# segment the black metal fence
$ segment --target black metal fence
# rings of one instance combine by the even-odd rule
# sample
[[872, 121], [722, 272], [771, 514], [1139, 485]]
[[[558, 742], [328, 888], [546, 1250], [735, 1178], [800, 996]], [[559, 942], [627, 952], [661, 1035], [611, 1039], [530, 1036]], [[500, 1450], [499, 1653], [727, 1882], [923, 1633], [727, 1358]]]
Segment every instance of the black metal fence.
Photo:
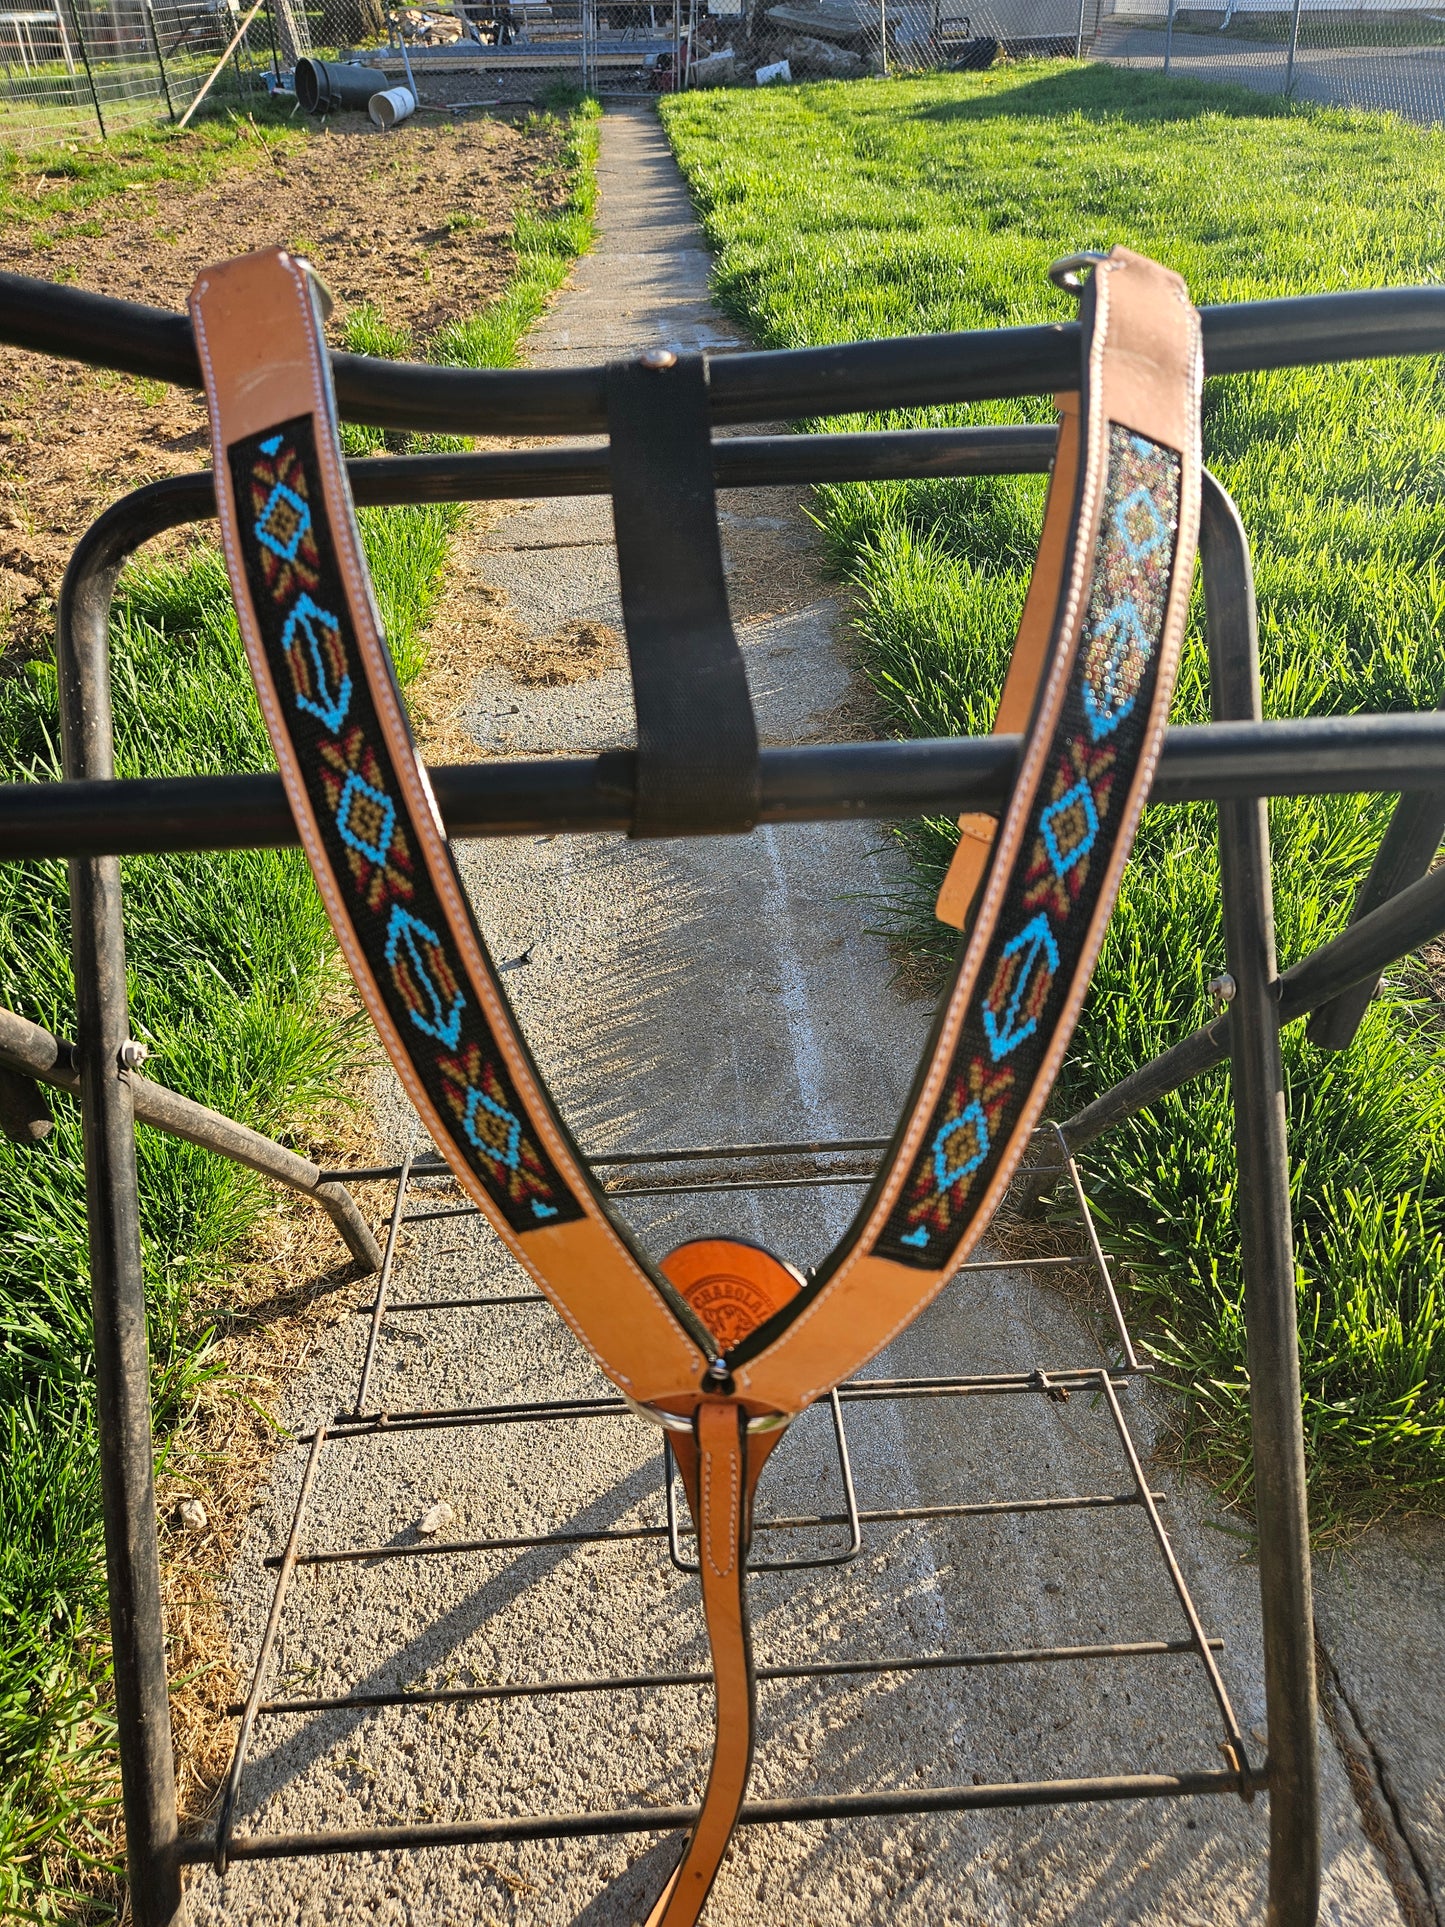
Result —
[[[1268, 1716], [1268, 1756], [1258, 1769], [1235, 1755], [1203, 1785], [1180, 1776], [917, 1790], [758, 1804], [742, 1817], [757, 1822], [1227, 1790], [1270, 1792], [1270, 1917], [1282, 1927], [1314, 1927], [1318, 1893], [1320, 1808], [1291, 1214], [1279, 1027], [1329, 1005], [1445, 925], [1445, 876], [1424, 874], [1434, 845], [1412, 830], [1445, 793], [1445, 714], [1330, 717], [1263, 723], [1249, 549], [1232, 502], [1208, 480], [1200, 538], [1214, 722], [1168, 732], [1152, 799], [1217, 801], [1227, 964], [1235, 993], [1227, 1014], [1062, 1127], [1064, 1154], [1130, 1112], [1227, 1052], [1232, 1061]], [[80, 541], [65, 579], [57, 629], [65, 781], [6, 786], [0, 797], [0, 857], [65, 856], [69, 861], [99, 1405], [118, 1723], [134, 1915], [141, 1927], [171, 1927], [181, 1912], [180, 1862], [244, 1850], [215, 1831], [183, 1844], [176, 1829], [161, 1611], [136, 1176], [120, 853], [291, 844], [298, 834], [274, 775], [116, 780], [110, 731], [109, 597], [124, 559], [160, 530], [214, 513], [211, 476], [201, 473], [151, 484], [110, 508]], [[713, 426], [1050, 393], [1078, 384], [1079, 330], [1068, 324], [723, 357], [711, 365]], [[1019, 758], [1016, 737], [817, 745], [762, 752], [760, 821], [946, 814], [1000, 803]], [[531, 437], [605, 430], [605, 369], [467, 372], [337, 354], [332, 362], [341, 416], [376, 426]], [[1266, 795], [1355, 791], [1405, 792], [1351, 929], [1280, 977], [1274, 951]], [[1429, 287], [1245, 304], [1202, 312], [1207, 374], [1445, 350], [1445, 288]], [[1050, 437], [1038, 428], [989, 427], [858, 435], [723, 437], [712, 446], [717, 485], [1027, 471], [1047, 466]], [[435, 772], [438, 801], [453, 836], [629, 827], [638, 784], [635, 752], [518, 761]], [[196, 387], [196, 348], [186, 318], [0, 273], [0, 341]], [[348, 465], [359, 503], [609, 492], [609, 452], [572, 446], [363, 460]], [[573, 1815], [466, 1817], [429, 1827], [246, 1840], [245, 1852], [283, 1855], [626, 1831], [687, 1824], [689, 1809]], [[1210, 1659], [1208, 1640], [1191, 1620], [1191, 1649]], [[457, 1414], [412, 1414], [415, 1423], [457, 1422]], [[1095, 1374], [1100, 1397], [1111, 1397], [1108, 1366]], [[260, 1714], [261, 1670], [246, 1711]]]

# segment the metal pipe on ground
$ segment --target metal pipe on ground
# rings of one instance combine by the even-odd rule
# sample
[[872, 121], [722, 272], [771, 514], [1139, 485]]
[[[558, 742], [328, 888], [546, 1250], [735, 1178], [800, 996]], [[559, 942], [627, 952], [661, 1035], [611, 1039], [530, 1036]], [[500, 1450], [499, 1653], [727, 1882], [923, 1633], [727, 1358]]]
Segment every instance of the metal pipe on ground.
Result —
[[298, 101], [307, 115], [318, 116], [345, 108], [366, 112], [373, 96], [387, 90], [387, 76], [378, 69], [348, 63], [326, 62], [307, 57], [298, 61], [295, 72], [295, 84]]
[[[314, 1200], [328, 1213], [354, 1259], [370, 1273], [380, 1271], [381, 1251], [350, 1192], [340, 1183], [324, 1180], [319, 1166], [242, 1124], [143, 1077], [133, 1070], [123, 1071], [137, 1121], [222, 1155]], [[0, 1010], [0, 1069], [35, 1095], [28, 1103], [45, 1108], [35, 1084], [42, 1083], [78, 1094], [81, 1088], [75, 1046], [8, 1010]], [[31, 1139], [45, 1133], [31, 1130]]]

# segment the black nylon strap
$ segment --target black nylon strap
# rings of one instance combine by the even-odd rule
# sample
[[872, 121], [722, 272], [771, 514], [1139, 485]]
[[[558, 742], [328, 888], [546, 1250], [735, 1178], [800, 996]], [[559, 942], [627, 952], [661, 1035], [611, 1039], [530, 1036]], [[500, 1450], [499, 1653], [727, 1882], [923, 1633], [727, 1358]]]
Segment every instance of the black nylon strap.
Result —
[[741, 833], [754, 827], [760, 791], [757, 731], [741, 656], [729, 612], [716, 514], [706, 360], [655, 351], [645, 357], [609, 368], [607, 387], [613, 511], [624, 620], [632, 674], [638, 741], [637, 783], [632, 835], [643, 837]]

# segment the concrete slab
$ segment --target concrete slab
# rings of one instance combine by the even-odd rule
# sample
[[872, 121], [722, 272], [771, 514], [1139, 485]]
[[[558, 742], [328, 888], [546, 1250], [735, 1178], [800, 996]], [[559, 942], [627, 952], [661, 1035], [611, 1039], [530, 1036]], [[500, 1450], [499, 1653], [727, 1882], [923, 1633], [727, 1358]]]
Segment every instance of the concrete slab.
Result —
[[[891, 1126], [930, 1015], [901, 995], [859, 895], [894, 886], [898, 859], [870, 827], [812, 825], [699, 844], [566, 838], [464, 846], [464, 876], [538, 1059], [588, 1151], [882, 1132]], [[271, 1690], [327, 1695], [693, 1669], [706, 1662], [695, 1591], [665, 1557], [660, 1441], [640, 1423], [617, 1419], [547, 1427], [474, 1427], [328, 1445], [309, 1514], [307, 1548], [381, 1548], [364, 1563], [302, 1566], [284, 1623]], [[708, 1910], [714, 1927], [786, 1914], [803, 1922], [1128, 1923], [1208, 1927], [1263, 1918], [1265, 1802], [1188, 1801], [745, 1831], [734, 1846]], [[687, 1801], [701, 1791], [712, 1711], [705, 1691], [685, 1688], [268, 1717], [259, 1728], [241, 1805], [245, 1831]], [[1216, 1724], [1196, 1666], [1176, 1657], [788, 1681], [764, 1687], [755, 1792], [768, 1795], [1217, 1764]], [[753, 1577], [761, 1664], [1179, 1637], [1183, 1623], [1138, 1508], [879, 1522], [849, 1566]], [[267, 1921], [583, 1921], [609, 1927], [642, 1919], [676, 1858], [675, 1839], [636, 1838], [236, 1866], [224, 1882], [198, 1871], [190, 1888], [195, 1927]], [[1087, 1399], [850, 1405], [847, 1433], [864, 1510], [1124, 1489], [1119, 1443]], [[603, 122], [601, 244], [531, 342], [539, 362], [734, 337], [708, 305], [685, 193], [651, 114], [616, 114]], [[797, 496], [774, 490], [728, 497], [724, 530], [748, 673], [770, 741], [830, 734], [851, 690], [849, 663]], [[605, 1390], [594, 1368], [544, 1306], [390, 1314], [371, 1399], [390, 1411]], [[1002, 1269], [964, 1275], [873, 1368], [882, 1374], [1100, 1362], [1086, 1307]], [[545, 638], [577, 617], [619, 623], [604, 505], [516, 504], [467, 558], [526, 637]], [[1186, 1572], [1255, 1745], [1265, 1741], [1255, 1574], [1203, 1490], [1154, 1467]], [[596, 674], [540, 686], [495, 663], [480, 675], [464, 719], [488, 752], [561, 751], [627, 742], [633, 725], [626, 674], [600, 658]], [[636, 1198], [626, 1208], [650, 1249], [722, 1227], [813, 1263], [843, 1231], [857, 1192], [836, 1189]], [[397, 1302], [529, 1288], [495, 1237], [475, 1220], [445, 1220], [406, 1233], [393, 1294]], [[1346, 1772], [1332, 1752], [1326, 1780], [1326, 1921], [1356, 1927], [1402, 1922], [1383, 1857], [1361, 1827]], [[256, 1652], [270, 1592], [260, 1558], [284, 1541], [304, 1455], [283, 1454], [227, 1587], [238, 1653]], [[839, 1510], [840, 1474], [826, 1410], [800, 1422], [769, 1469], [762, 1519]], [[283, 1413], [298, 1430], [351, 1406], [366, 1336], [359, 1317], [322, 1347]], [[443, 1497], [456, 1512], [447, 1536], [485, 1538], [606, 1528], [636, 1534], [597, 1545], [409, 1556], [422, 1510]], [[771, 1555], [836, 1551], [837, 1528], [758, 1535]], [[385, 1135], [400, 1148], [413, 1126], [392, 1082], [377, 1098]], [[1138, 1392], [1129, 1414], [1149, 1451], [1157, 1418]]]
[[1316, 1562], [1315, 1597], [1327, 1709], [1348, 1764], [1361, 1808], [1390, 1865], [1392, 1880], [1414, 1927], [1440, 1927], [1445, 1921], [1445, 1521], [1419, 1519], [1406, 1525], [1371, 1531], [1342, 1551]]

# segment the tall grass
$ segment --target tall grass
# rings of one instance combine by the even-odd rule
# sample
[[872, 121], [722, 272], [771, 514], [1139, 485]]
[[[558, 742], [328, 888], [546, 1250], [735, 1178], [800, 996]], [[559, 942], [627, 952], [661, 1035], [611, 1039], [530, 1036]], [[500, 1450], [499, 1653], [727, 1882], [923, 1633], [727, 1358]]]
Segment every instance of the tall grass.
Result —
[[[77, 1108], [57, 1096], [55, 1133], [31, 1150], [0, 1143], [0, 1794], [0, 1919], [50, 1919], [84, 1910], [87, 1864], [114, 1854], [105, 1819], [114, 1799], [82, 1160]], [[328, 992], [339, 972], [327, 920], [299, 851], [131, 858], [124, 865], [133, 1032], [149, 1042], [154, 1075], [204, 1103], [283, 1139], [325, 1128], [361, 1039]], [[111, 633], [120, 774], [244, 772], [273, 767], [218, 553], [205, 547], [180, 558], [136, 562], [124, 575]], [[138, 1133], [142, 1229], [157, 1432], [164, 1441], [198, 1386], [218, 1369], [198, 1302], [268, 1205], [264, 1185], [247, 1171], [144, 1127]], [[74, 1007], [64, 866], [35, 863], [0, 865], [0, 1004], [73, 1035]], [[449, 504], [364, 511], [363, 537], [382, 615], [403, 685], [419, 673], [458, 511]], [[2, 780], [46, 780], [59, 776], [55, 665], [37, 661], [0, 676]], [[545, 255], [549, 289], [590, 236], [592, 127], [575, 113], [563, 162], [576, 179]], [[506, 319], [474, 337], [472, 354], [508, 362], [533, 311], [503, 295]], [[412, 342], [364, 309], [348, 318], [346, 344], [358, 352], [412, 353]], [[535, 290], [543, 271], [521, 247], [519, 279]]]
[[[663, 115], [717, 251], [718, 295], [769, 346], [1046, 320], [1069, 313], [1044, 276], [1054, 257], [1123, 241], [1182, 270], [1199, 302], [1437, 279], [1445, 269], [1445, 135], [1377, 116], [1296, 108], [1231, 89], [1042, 63], [972, 76], [675, 98]], [[1439, 1505], [1445, 1489], [1445, 1169], [1445, 1058], [1435, 1004], [1418, 965], [1397, 967], [1348, 1055], [1327, 1057], [1286, 1033], [1306, 1425], [1317, 1495], [1330, 1503]], [[1414, 361], [1280, 372], [1208, 385], [1205, 456], [1240, 503], [1256, 556], [1266, 712], [1277, 716], [1433, 707], [1445, 702], [1445, 432], [1437, 362]], [[818, 512], [838, 566], [856, 587], [862, 663], [900, 735], [989, 729], [1030, 566], [1043, 497], [1036, 477], [823, 489]], [[1092, 1156], [1091, 1190], [1181, 1404], [1189, 1444], [1235, 1489], [1248, 1487], [1247, 1389], [1228, 1072], [1221, 1068], [1110, 1135]], [[1060, 1116], [1205, 1019], [1206, 984], [1223, 959], [1213, 809], [1149, 811], [1055, 1106]], [[1289, 962], [1339, 929], [1388, 815], [1390, 799], [1279, 800], [1271, 809], [1280, 954]], [[939, 952], [946, 938], [927, 910], [953, 838], [947, 824], [910, 826], [918, 889], [902, 913], [914, 941]], [[1206, 661], [1192, 630], [1174, 716], [1207, 720]], [[1039, 419], [1043, 402], [936, 411], [909, 420]]]

